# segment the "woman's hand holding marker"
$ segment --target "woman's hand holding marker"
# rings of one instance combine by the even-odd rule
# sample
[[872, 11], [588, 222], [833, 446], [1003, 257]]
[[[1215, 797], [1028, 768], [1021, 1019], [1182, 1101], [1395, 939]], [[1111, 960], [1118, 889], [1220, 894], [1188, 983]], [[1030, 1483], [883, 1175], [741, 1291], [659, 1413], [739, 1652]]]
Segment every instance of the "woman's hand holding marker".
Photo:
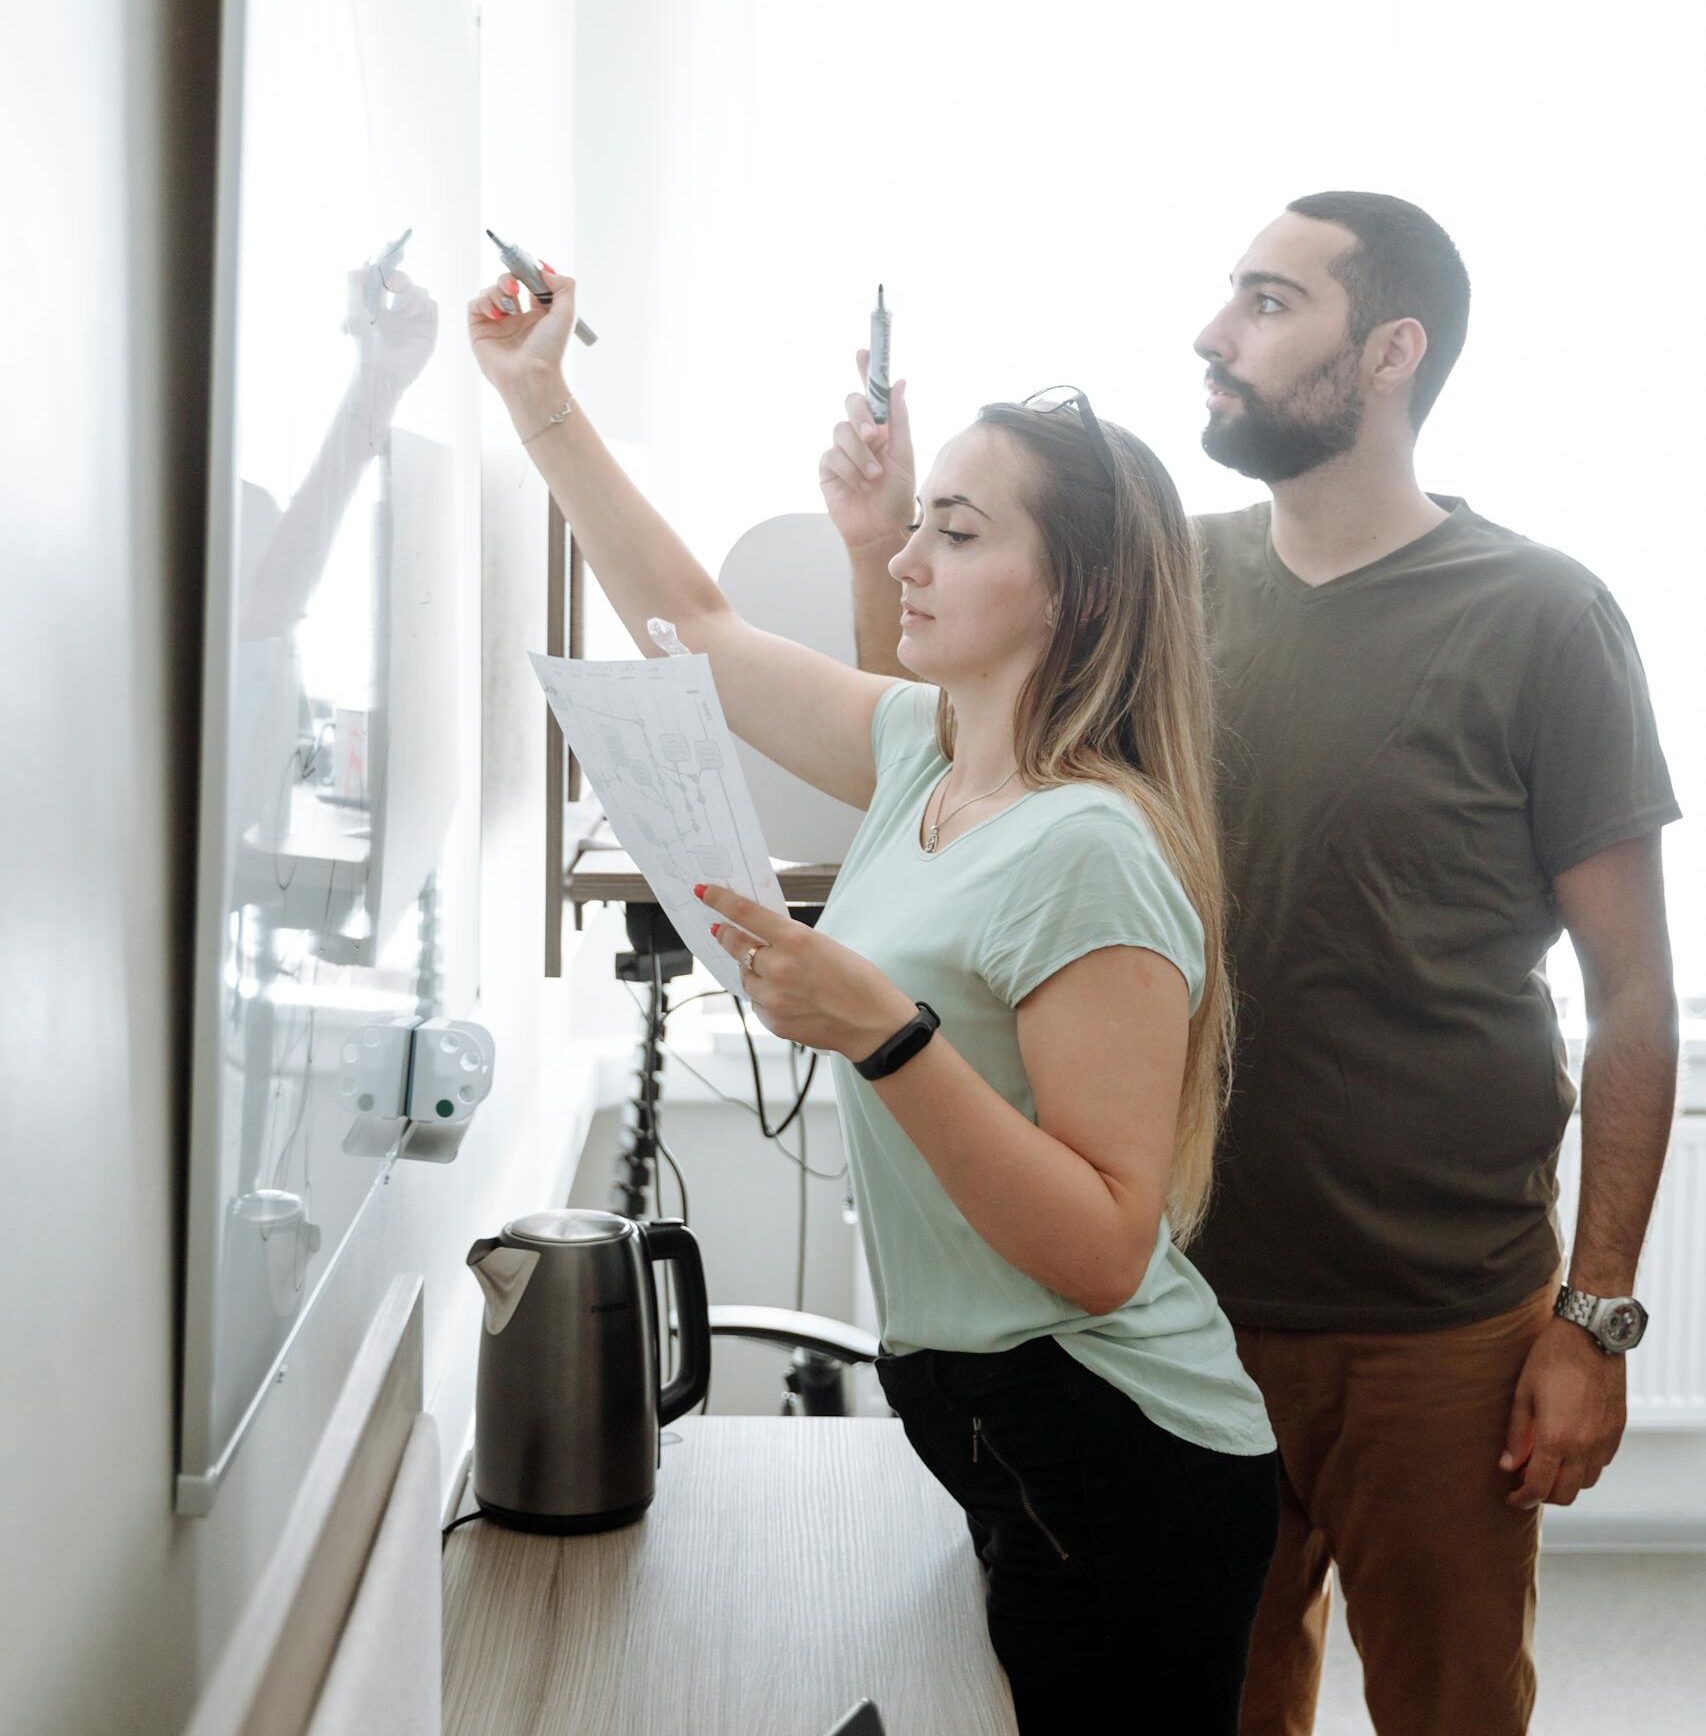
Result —
[[730, 955], [741, 961], [742, 988], [764, 1025], [778, 1036], [816, 1049], [838, 1052], [855, 1061], [865, 1059], [916, 1014], [916, 1006], [874, 963], [803, 924], [720, 886], [700, 885], [693, 890], [702, 901], [726, 920], [713, 925], [713, 934]]
[[504, 395], [534, 387], [543, 380], [554, 388], [561, 385], [563, 356], [575, 326], [575, 282], [540, 265], [553, 298], [545, 305], [529, 297], [523, 305], [524, 290], [516, 276], [506, 274], [468, 303], [469, 340], [483, 375]]
[[[847, 418], [836, 426], [831, 447], [820, 458], [819, 480], [829, 515], [849, 550], [904, 536], [914, 509], [916, 493], [915, 464], [904, 380], [895, 382], [890, 390], [888, 422], [878, 425], [864, 390], [846, 397]], [[856, 356], [862, 387], [865, 383], [869, 352], [861, 348]]]

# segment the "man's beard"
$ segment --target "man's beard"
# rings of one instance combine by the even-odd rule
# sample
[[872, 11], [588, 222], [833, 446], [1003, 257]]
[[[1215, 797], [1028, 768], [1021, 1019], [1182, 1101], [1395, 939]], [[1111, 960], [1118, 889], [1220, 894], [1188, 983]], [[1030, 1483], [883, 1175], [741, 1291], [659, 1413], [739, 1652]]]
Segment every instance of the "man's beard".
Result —
[[1212, 459], [1250, 478], [1271, 484], [1299, 477], [1354, 446], [1364, 410], [1358, 386], [1359, 350], [1348, 346], [1297, 382], [1278, 403], [1268, 403], [1247, 386], [1233, 383], [1216, 368], [1209, 371], [1215, 385], [1241, 399], [1242, 414], [1212, 418], [1202, 434], [1202, 447]]

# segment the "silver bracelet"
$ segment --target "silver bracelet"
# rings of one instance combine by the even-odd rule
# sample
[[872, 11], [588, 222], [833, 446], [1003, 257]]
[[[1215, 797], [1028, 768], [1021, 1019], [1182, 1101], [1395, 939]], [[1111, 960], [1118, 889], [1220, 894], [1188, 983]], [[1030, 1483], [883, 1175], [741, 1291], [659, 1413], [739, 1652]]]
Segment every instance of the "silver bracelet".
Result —
[[565, 401], [559, 410], [552, 415], [543, 426], [522, 440], [521, 444], [525, 446], [553, 427], [562, 424], [572, 412], [574, 406], [572, 398]]

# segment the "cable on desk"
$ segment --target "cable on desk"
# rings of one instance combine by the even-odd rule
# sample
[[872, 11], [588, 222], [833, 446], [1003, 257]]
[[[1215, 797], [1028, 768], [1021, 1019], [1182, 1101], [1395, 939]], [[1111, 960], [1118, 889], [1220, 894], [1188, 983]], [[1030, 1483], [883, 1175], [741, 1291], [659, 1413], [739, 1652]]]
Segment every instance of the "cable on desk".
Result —
[[[666, 1384], [674, 1379], [678, 1348], [672, 1285], [672, 1265], [666, 1261], [662, 1267], [663, 1297], [663, 1325], [662, 1342], [663, 1378]], [[656, 1027], [653, 1034], [660, 1039], [669, 1011], [661, 974], [661, 963], [656, 949], [651, 952], [651, 969]], [[657, 1129], [657, 1081], [655, 1075], [648, 1074], [646, 1084], [646, 1105], [647, 1125], [653, 1145], [663, 1154], [663, 1145]], [[661, 1173], [653, 1167], [654, 1215], [661, 1218], [663, 1214]], [[680, 1182], [680, 1173], [671, 1159], [670, 1166]]]
[[[799, 1073], [799, 1057], [806, 1045], [788, 1042], [788, 1068], [794, 1101], [776, 1127], [769, 1124], [758, 1054], [742, 998], [722, 988], [697, 992], [671, 1008], [665, 1002], [659, 958], [652, 953], [652, 1007], [648, 1010], [627, 980], [622, 983], [646, 1027], [648, 1039], [708, 1089], [718, 1101], [742, 1108], [756, 1117], [761, 1132], [798, 1170], [798, 1194], [795, 1311], [803, 1311], [807, 1269], [808, 1179], [841, 1181], [849, 1175], [847, 1162], [836, 1172], [816, 1171], [808, 1161], [808, 1124], [802, 1115], [816, 1072], [819, 1054], [812, 1049], [803, 1082]], [[668, 1043], [663, 1034], [668, 1014], [691, 1002], [726, 993], [733, 1002], [749, 1057], [755, 1102], [748, 1103], [721, 1090]], [[681, 1199], [682, 1223], [689, 1222], [687, 1191], [682, 1169], [658, 1129], [656, 1080], [648, 1075], [640, 1104], [651, 1144], [673, 1173]], [[665, 1379], [672, 1377], [675, 1346], [673, 1331], [662, 1349]], [[673, 1307], [669, 1270], [665, 1267], [662, 1319], [671, 1320]], [[663, 1216], [661, 1172], [653, 1168], [652, 1183], [655, 1214]], [[788, 1148], [782, 1136], [799, 1119], [798, 1154]], [[709, 1386], [698, 1408], [700, 1415], [708, 1414]]]
[[[747, 1046], [755, 1090], [756, 1106], [754, 1110], [759, 1119], [761, 1130], [766, 1138], [777, 1139], [801, 1112], [814, 1075], [818, 1059], [817, 1051], [813, 1049], [804, 1087], [799, 1089], [794, 1103], [788, 1114], [776, 1128], [772, 1129], [766, 1123], [760, 1069], [756, 1048], [746, 1019], [744, 1005], [740, 997], [731, 995]], [[790, 1061], [799, 1045], [790, 1044]]]
[[[804, 1312], [804, 1297], [806, 1270], [807, 1194], [807, 1168], [806, 1157], [808, 1122], [802, 1118], [799, 1131], [800, 1165], [798, 1173], [798, 1217], [795, 1310]], [[798, 1046], [790, 1043], [788, 1056], [790, 1081], [797, 1091], [796, 1112], [810, 1085], [810, 1071], [803, 1089], [799, 1085], [797, 1062]], [[816, 1054], [814, 1050], [812, 1064], [815, 1068]]]
[[[781, 1129], [770, 1129], [760, 1107], [724, 1091], [692, 1064], [664, 1038], [659, 1036], [659, 1047], [723, 1103], [741, 1108], [759, 1118], [762, 1133], [777, 1145], [778, 1149], [789, 1162], [805, 1166], [805, 1172], [813, 1179], [835, 1181], [844, 1179], [848, 1173], [846, 1163], [836, 1172], [819, 1171], [804, 1164], [804, 1158], [791, 1150], [776, 1135]], [[623, 982], [623, 986], [643, 1018], [646, 1016], [644, 1007], [630, 985]], [[719, 989], [706, 991], [689, 998], [697, 999], [731, 992]], [[797, 1112], [797, 1105], [782, 1122], [782, 1130], [789, 1125]], [[739, 1008], [740, 998], [729, 994]], [[810, 1078], [809, 1073], [805, 1087], [809, 1092]], [[805, 1098], [802, 1091], [800, 1106]], [[751, 1041], [748, 1033], [749, 1053]]]
[[660, 1134], [656, 1133], [655, 1124], [653, 1136], [659, 1152], [669, 1166], [677, 1185], [681, 1203], [681, 1219], [684, 1225], [690, 1224], [687, 1191], [681, 1170], [674, 1156]]

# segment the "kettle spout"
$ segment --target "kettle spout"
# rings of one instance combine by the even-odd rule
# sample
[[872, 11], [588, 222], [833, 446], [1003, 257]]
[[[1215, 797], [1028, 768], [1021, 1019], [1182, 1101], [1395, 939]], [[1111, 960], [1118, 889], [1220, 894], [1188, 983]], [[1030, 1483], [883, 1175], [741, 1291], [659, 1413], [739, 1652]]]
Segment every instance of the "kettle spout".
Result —
[[485, 1328], [492, 1336], [501, 1333], [518, 1308], [540, 1256], [539, 1252], [505, 1246], [498, 1238], [484, 1238], [474, 1243], [467, 1256], [467, 1264], [485, 1296]]

